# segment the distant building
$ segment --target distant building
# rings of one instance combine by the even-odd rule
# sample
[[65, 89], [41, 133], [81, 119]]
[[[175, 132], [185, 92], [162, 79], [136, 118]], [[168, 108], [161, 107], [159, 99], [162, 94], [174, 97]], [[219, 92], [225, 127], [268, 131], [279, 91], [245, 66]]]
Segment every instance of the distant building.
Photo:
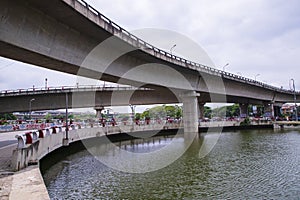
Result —
[[[34, 119], [45, 119], [45, 116], [49, 114], [53, 117], [61, 116], [65, 116], [65, 112], [61, 111], [54, 111], [50, 110], [52, 111], [33, 111], [31, 114], [31, 118]], [[23, 120], [30, 115], [29, 114], [28, 112], [14, 112], [13, 114], [18, 118], [16, 119]], [[71, 112], [69, 112], [69, 115], [74, 114]]]
[[281, 108], [281, 110], [282, 114], [287, 115], [292, 115], [294, 113], [295, 105], [296, 104], [284, 104]]

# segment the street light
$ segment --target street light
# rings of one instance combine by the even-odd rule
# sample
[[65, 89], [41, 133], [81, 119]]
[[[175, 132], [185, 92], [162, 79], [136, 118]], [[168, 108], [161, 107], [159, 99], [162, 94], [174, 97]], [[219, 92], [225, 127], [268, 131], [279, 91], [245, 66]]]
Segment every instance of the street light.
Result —
[[174, 44], [170, 49], [170, 53], [172, 56], [172, 52], [173, 50], [176, 46], [176, 44]]
[[29, 103], [29, 121], [31, 118], [31, 108], [32, 104], [31, 106], [32, 102], [32, 101], [36, 100], [34, 98], [30, 100]]
[[225, 64], [223, 67], [223, 71], [225, 71], [225, 67], [229, 65], [229, 63]]
[[292, 88], [294, 92], [294, 102], [295, 106], [294, 111], [295, 109], [295, 117], [297, 122], [298, 120], [298, 114], [297, 110], [296, 97], [295, 83], [294, 79], [291, 79], [292, 83], [293, 81]]
[[49, 79], [45, 78], [45, 89], [47, 89], [48, 85], [48, 80]]
[[130, 104], [129, 105], [131, 109], [132, 121], [132, 126], [134, 126], [134, 122], [135, 108], [137, 106]]
[[261, 75], [260, 74], [256, 74], [255, 77], [255, 82], [257, 77], [257, 76]]

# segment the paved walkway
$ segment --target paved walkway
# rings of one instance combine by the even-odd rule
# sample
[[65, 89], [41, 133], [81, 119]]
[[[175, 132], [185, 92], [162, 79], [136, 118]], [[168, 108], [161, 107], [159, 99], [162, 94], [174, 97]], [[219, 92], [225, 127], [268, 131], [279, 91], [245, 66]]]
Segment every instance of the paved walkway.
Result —
[[11, 189], [13, 177], [14, 172], [12, 172], [11, 167], [11, 161], [13, 149], [17, 148], [16, 147], [16, 144], [14, 144], [0, 149], [0, 199], [3, 200], [9, 199], [9, 196]]
[[[39, 166], [30, 166], [25, 169], [18, 172], [13, 172], [11, 169], [11, 162], [13, 150], [17, 148], [17, 140], [15, 137], [16, 134], [28, 132], [28, 130], [22, 130], [24, 131], [10, 132], [4, 132], [0, 133], [0, 200], [7, 200], [11, 199], [13, 200], [17, 199], [20, 200], [37, 199], [41, 200], [46, 199], [48, 200], [49, 198], [46, 187], [45, 188], [44, 182], [39, 170]], [[26, 185], [30, 185], [31, 188], [25, 187]]]
[[13, 175], [6, 175], [2, 174], [1, 176], [0, 174], [0, 199], [3, 200], [8, 200], [9, 198], [10, 193], [12, 185]]
[[11, 167], [11, 160], [13, 151], [17, 146], [17, 141], [15, 137], [16, 133], [17, 134], [21, 132], [3, 132], [1, 133], [0, 134], [0, 199], [3, 200], [9, 199], [9, 195], [11, 191], [12, 184], [14, 172], [12, 172]]
[[20, 132], [3, 132], [1, 133], [0, 134], [0, 175], [4, 173], [12, 171], [11, 170], [10, 168], [12, 155], [14, 149], [16, 149], [17, 145], [17, 140], [15, 137], [18, 133], [22, 133]]
[[4, 172], [7, 171], [11, 171], [11, 160], [14, 148], [15, 150], [17, 146], [17, 144], [13, 143], [15, 144], [11, 144], [4, 147], [0, 148], [0, 175], [4, 170]]
[[[0, 199], [3, 200], [30, 200], [28, 199], [37, 200], [49, 200], [49, 196], [41, 174], [38, 166], [30, 166], [25, 169], [15, 173], [15, 174], [11, 175], [7, 174], [8, 175], [1, 175], [0, 178]], [[30, 187], [27, 186], [30, 185]]]

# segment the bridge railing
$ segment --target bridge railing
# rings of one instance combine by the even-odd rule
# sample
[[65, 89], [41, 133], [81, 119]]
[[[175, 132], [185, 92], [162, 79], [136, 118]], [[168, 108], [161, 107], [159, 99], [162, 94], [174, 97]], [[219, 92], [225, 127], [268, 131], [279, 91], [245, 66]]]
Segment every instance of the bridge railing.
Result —
[[[171, 129], [178, 128], [182, 128], [182, 124], [178, 123], [169, 123], [142, 125], [135, 125], [131, 124], [125, 125], [109, 125], [103, 126], [99, 123], [86, 123], [84, 124], [71, 124], [71, 125], [67, 127], [71, 135], [73, 130], [84, 129], [95, 128], [99, 128], [104, 129], [105, 134], [119, 133], [124, 132], [141, 131], [152, 130]], [[48, 127], [44, 129], [39, 129], [30, 131], [23, 133], [18, 134], [14, 137], [18, 140], [17, 147], [19, 149], [26, 148], [30, 146], [39, 140], [54, 134], [65, 134], [66, 128], [66, 126], [55, 126], [51, 127]]]
[[54, 87], [30, 88], [26, 89], [6, 90], [0, 91], [0, 97], [8, 96], [25, 95], [33, 94], [52, 93], [58, 93], [67, 92], [65, 93], [74, 92], [95, 91], [119, 91], [138, 90], [152, 90], [148, 88], [139, 88], [131, 86], [118, 86], [120, 85], [114, 86], [109, 86], [85, 85], [83, 86], [66, 86]]
[[63, 127], [65, 130], [65, 127], [61, 126], [53, 126], [55, 127], [50, 127], [48, 128], [35, 130], [23, 133], [18, 134], [14, 137], [18, 140], [17, 148], [19, 149], [24, 148], [28, 145], [30, 146], [31, 145], [41, 138], [47, 137], [48, 136], [52, 134], [62, 133], [63, 131]]
[[[94, 22], [111, 33], [115, 36], [127, 42], [131, 45], [147, 53], [156, 57], [175, 64], [198, 71], [219, 76], [223, 78], [231, 79], [233, 80], [250, 84], [279, 92], [291, 94], [293, 91], [277, 87], [264, 83], [248, 78], [230, 73], [220, 70], [201, 64], [194, 62], [172, 54], [156, 47], [152, 45], [132, 34], [120, 26], [98, 11], [86, 2], [83, 0], [72, 0], [72, 5], [76, 9], [76, 2], [83, 6], [95, 16], [103, 22], [103, 25], [99, 22]], [[81, 13], [88, 17], [90, 16], [86, 13]], [[299, 90], [296, 94], [300, 94]], [[92, 17], [90, 21], [93, 21]], [[79, 12], [81, 10], [77, 10]]]

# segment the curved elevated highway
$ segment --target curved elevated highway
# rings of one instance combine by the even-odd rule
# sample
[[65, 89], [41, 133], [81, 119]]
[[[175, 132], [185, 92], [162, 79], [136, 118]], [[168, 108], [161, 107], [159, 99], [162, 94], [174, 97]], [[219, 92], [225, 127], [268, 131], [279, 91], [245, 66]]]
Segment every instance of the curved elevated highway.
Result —
[[[134, 36], [87, 4], [82, 0], [53, 0], [49, 1], [31, 0], [1, 0], [0, 5], [1, 18], [0, 23], [0, 56], [6, 57], [50, 69], [86, 77], [118, 83], [152, 88], [159, 92], [163, 88], [167, 88], [180, 97], [186, 111], [185, 116], [194, 121], [198, 115], [191, 110], [197, 110], [197, 102], [235, 102], [243, 104], [270, 104], [274, 105], [294, 101], [294, 91], [289, 91], [246, 78], [205, 66], [170, 54]], [[136, 66], [143, 66], [151, 63], [151, 67], [146, 67], [136, 70]], [[300, 93], [297, 91], [296, 101], [300, 101]], [[170, 70], [180, 75], [181, 79], [170, 72]]]

